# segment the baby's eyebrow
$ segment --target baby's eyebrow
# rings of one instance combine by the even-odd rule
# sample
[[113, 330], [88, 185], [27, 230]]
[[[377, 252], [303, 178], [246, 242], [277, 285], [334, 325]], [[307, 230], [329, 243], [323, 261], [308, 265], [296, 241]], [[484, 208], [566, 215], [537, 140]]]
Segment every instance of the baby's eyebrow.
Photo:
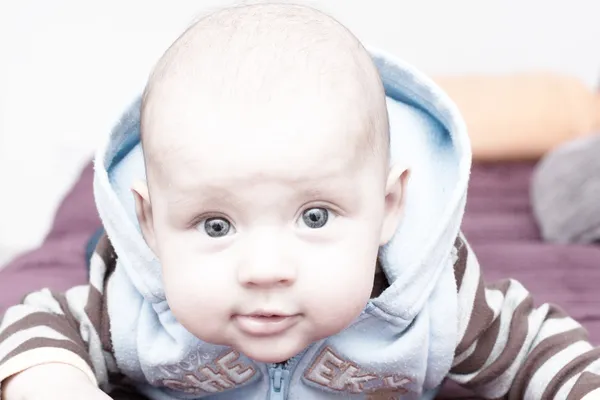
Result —
[[298, 190], [298, 195], [304, 198], [319, 198], [329, 196], [333, 193], [343, 191], [341, 189], [347, 186], [339, 183], [335, 184], [331, 182], [329, 184], [321, 186], [317, 185], [308, 187], [302, 190]]
[[[207, 200], [226, 203], [233, 205], [241, 203], [241, 200], [238, 191], [232, 188], [239, 187], [239, 183], [203, 183], [195, 187], [185, 188], [180, 192], [176, 192], [169, 196], [169, 204], [182, 205], [186, 203], [194, 203]], [[331, 196], [332, 193], [344, 193], [352, 184], [352, 179], [342, 179], [336, 174], [331, 175], [327, 174], [322, 176], [299, 178], [292, 178], [283, 184], [290, 184], [295, 186], [292, 193], [293, 198], [317, 198], [327, 196]]]
[[194, 204], [201, 200], [205, 201], [208, 200], [220, 202], [235, 203], [236, 195], [231, 191], [225, 188], [221, 187], [210, 186], [201, 190], [193, 189], [193, 194], [187, 191], [183, 193], [177, 193], [170, 196], [168, 201], [170, 204], [177, 205]]

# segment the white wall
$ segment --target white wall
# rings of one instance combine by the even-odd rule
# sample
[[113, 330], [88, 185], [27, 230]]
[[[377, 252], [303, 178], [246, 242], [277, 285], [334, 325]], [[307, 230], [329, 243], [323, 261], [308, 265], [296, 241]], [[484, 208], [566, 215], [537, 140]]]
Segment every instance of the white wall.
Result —
[[[98, 1], [64, 0], [0, 0], [0, 264], [8, 247], [11, 253], [35, 245], [43, 238], [58, 202], [92, 152], [100, 136], [106, 133], [122, 109], [141, 88], [152, 64], [164, 49], [201, 9], [232, 3], [228, 0], [145, 0]], [[600, 70], [600, 0], [520, 0], [368, 0], [300, 0], [321, 8], [337, 17], [368, 44], [386, 48], [430, 73], [499, 72], [541, 68], [567, 72], [579, 76], [591, 85], [596, 83]]]

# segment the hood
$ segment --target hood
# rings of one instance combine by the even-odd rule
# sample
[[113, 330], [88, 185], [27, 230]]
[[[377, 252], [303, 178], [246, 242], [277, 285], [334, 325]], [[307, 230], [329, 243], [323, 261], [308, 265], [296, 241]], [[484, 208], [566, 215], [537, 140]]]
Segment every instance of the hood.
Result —
[[[412, 170], [406, 193], [404, 217], [394, 237], [380, 252], [380, 262], [392, 286], [373, 302], [391, 314], [410, 319], [418, 312], [430, 294], [440, 273], [442, 260], [451, 250], [463, 216], [471, 159], [471, 153], [465, 125], [454, 104], [434, 82], [413, 67], [379, 50], [369, 49], [382, 78], [386, 92], [390, 123], [392, 163], [400, 163]], [[145, 178], [144, 164], [139, 137], [140, 99], [129, 108], [96, 154], [94, 190], [98, 210], [106, 230], [135, 287], [150, 302], [164, 301], [160, 264], [141, 236], [137, 221], [131, 187], [134, 181]]]
[[[453, 273], [454, 247], [464, 212], [471, 159], [471, 152], [465, 125], [454, 103], [434, 82], [410, 65], [378, 49], [369, 49], [380, 74], [386, 91], [390, 123], [392, 164], [400, 163], [410, 169], [411, 175], [406, 191], [404, 217], [391, 241], [380, 249], [379, 260], [391, 285], [378, 298], [372, 299], [356, 322], [329, 342], [353, 359], [390, 370], [398, 367], [400, 361], [404, 369], [409, 369], [415, 392], [439, 384], [450, 368], [456, 344], [457, 308], [455, 279]], [[99, 213], [119, 260], [119, 274], [143, 304], [138, 314], [168, 312], [162, 281], [160, 264], [143, 239], [137, 222], [131, 187], [134, 181], [146, 178], [139, 137], [140, 102], [138, 98], [123, 116], [96, 155], [94, 191]], [[180, 332], [171, 317], [147, 317], [153, 320], [153, 333], [166, 331], [172, 342]], [[130, 318], [121, 322], [124, 341], [131, 341], [123, 349], [139, 345], [126, 337], [133, 327]], [[365, 345], [365, 337], [377, 336], [381, 338]], [[146, 349], [151, 349], [154, 339], [148, 338]], [[187, 344], [195, 340], [186, 336]]]

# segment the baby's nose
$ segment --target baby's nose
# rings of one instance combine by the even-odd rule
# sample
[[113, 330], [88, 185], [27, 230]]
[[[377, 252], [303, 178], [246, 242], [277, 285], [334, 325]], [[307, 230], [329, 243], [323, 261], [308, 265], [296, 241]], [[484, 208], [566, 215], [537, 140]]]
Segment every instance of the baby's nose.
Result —
[[240, 259], [238, 270], [238, 280], [240, 284], [246, 287], [259, 287], [263, 288], [287, 286], [292, 286], [296, 279], [296, 269], [292, 260], [285, 256], [285, 252], [282, 248], [280, 241], [276, 239], [272, 239], [270, 244], [264, 242], [258, 243], [255, 241], [249, 246]]

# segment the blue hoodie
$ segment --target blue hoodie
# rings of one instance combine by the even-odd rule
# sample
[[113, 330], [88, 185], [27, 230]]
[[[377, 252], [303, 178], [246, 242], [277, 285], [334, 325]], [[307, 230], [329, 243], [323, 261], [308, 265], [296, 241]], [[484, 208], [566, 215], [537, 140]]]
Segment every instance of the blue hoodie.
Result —
[[115, 276], [107, 289], [115, 359], [120, 371], [140, 383], [139, 390], [152, 399], [198, 398], [233, 399], [307, 399], [362, 398], [378, 390], [403, 393], [402, 399], [422, 399], [430, 397], [450, 371], [457, 342], [457, 289], [453, 269], [456, 254], [454, 247], [464, 210], [471, 156], [465, 125], [453, 103], [432, 81], [409, 65], [379, 50], [372, 50], [371, 54], [384, 83], [390, 120], [392, 163], [402, 163], [412, 171], [407, 190], [405, 216], [394, 237], [380, 252], [379, 259], [390, 285], [379, 297], [371, 299], [355, 322], [342, 332], [313, 344], [284, 364], [271, 365], [256, 362], [231, 349], [202, 342], [184, 329], [175, 319], [168, 306], [162, 284], [160, 263], [145, 242], [138, 226], [130, 189], [133, 182], [144, 178], [144, 164], [139, 138], [139, 102], [133, 105], [96, 157], [95, 195], [99, 212], [118, 258]]

